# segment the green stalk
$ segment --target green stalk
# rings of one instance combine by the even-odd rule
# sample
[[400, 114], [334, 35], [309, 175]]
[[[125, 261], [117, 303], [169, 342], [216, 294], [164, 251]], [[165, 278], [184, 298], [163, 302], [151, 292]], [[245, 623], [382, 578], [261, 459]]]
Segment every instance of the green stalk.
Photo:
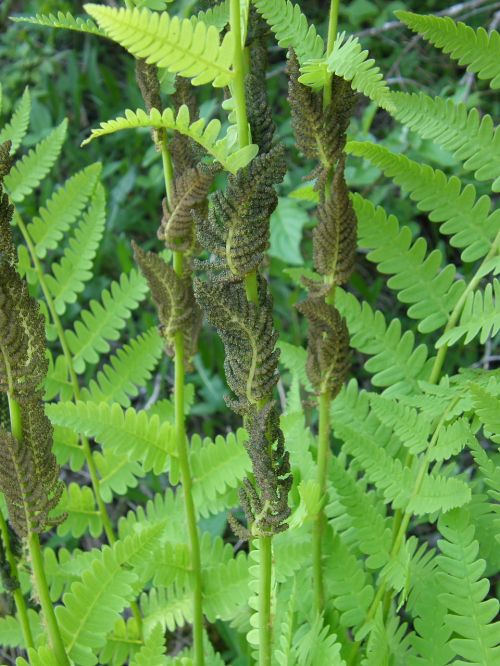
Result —
[[[174, 391], [175, 432], [181, 479], [183, 490], [184, 504], [190, 547], [190, 560], [193, 579], [193, 638], [194, 660], [195, 666], [204, 666], [202, 587], [202, 576], [200, 547], [196, 513], [192, 490], [192, 475], [189, 460], [189, 455], [185, 424], [185, 406], [184, 385], [185, 381], [184, 358], [184, 335], [181, 331], [175, 334], [174, 353], [175, 378]], [[168, 205], [171, 206], [173, 186], [173, 167], [165, 133], [161, 138], [160, 147]], [[182, 276], [184, 267], [184, 253], [179, 251], [173, 251], [173, 267], [177, 275]]]
[[[328, 464], [330, 453], [330, 436], [331, 432], [330, 413], [331, 395], [329, 391], [320, 394], [319, 401], [319, 429], [317, 463], [317, 479], [320, 490], [320, 494], [321, 502], [326, 495], [326, 487]], [[322, 562], [322, 539], [325, 522], [324, 508], [322, 506], [315, 518], [313, 529], [313, 567], [314, 595], [316, 611], [320, 614], [324, 609], [324, 592]]]
[[[326, 53], [326, 57], [328, 57], [332, 51], [337, 34], [338, 23], [338, 19], [340, 0], [331, 0], [330, 5], [329, 15], [328, 32]], [[332, 77], [330, 74], [327, 78], [323, 91], [323, 108], [326, 109], [329, 105], [331, 101], [331, 81]]]
[[[32, 533], [28, 538], [28, 545], [35, 583], [40, 603], [47, 628], [50, 644], [60, 666], [71, 666], [66, 653], [53, 607], [50, 597], [47, 581], [44, 570], [42, 553], [38, 534]], [[18, 402], [8, 395], [11, 426], [11, 430], [12, 434], [18, 442], [23, 442], [22, 416], [21, 407]]]
[[[41, 288], [52, 320], [56, 329], [61, 348], [68, 368], [75, 401], [80, 400], [81, 396], [78, 378], [73, 366], [73, 359], [66, 338], [65, 330], [55, 308], [51, 293], [46, 283], [42, 267], [37, 255], [32, 239], [20, 214], [15, 210], [15, 221], [22, 234], [30, 254], [33, 265], [37, 273], [38, 282]], [[81, 435], [80, 440], [98, 509], [109, 545], [113, 545], [117, 540], [110, 517], [107, 511], [106, 505], [102, 499], [100, 491], [100, 481], [88, 438]], [[133, 601], [130, 606], [140, 632], [142, 635], [142, 617], [137, 603]]]
[[271, 611], [271, 595], [272, 573], [272, 537], [260, 537], [259, 542], [260, 556], [259, 581], [259, 666], [271, 666], [271, 661], [272, 622]]
[[[18, 618], [20, 622], [24, 641], [26, 648], [34, 648], [34, 642], [29, 621], [25, 600], [20, 588], [19, 586], [13, 591], [13, 595], [17, 611]], [[9, 564], [11, 577], [19, 584], [19, 574], [16, 559], [12, 551], [7, 523], [2, 513], [0, 511], [0, 534], [2, 541], [8, 564]]]

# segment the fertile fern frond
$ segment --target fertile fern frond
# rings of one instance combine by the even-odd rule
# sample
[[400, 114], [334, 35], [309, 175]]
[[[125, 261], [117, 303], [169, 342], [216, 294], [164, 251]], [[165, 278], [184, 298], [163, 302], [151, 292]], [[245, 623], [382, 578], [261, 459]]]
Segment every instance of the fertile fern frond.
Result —
[[295, 53], [292, 49], [289, 54], [288, 63], [289, 84], [288, 89], [292, 122], [299, 149], [309, 158], [318, 160], [327, 169], [336, 164], [344, 148], [346, 139], [346, 133], [356, 99], [351, 87], [344, 79], [334, 76], [330, 83], [332, 90], [332, 99], [327, 108], [323, 110], [323, 100], [321, 94], [302, 84], [299, 80], [300, 74], [299, 63]]
[[318, 35], [314, 24], [309, 25], [305, 15], [301, 12], [299, 4], [295, 4], [288, 0], [255, 0], [255, 8], [261, 14], [275, 34], [279, 45], [284, 48], [293, 48], [301, 63], [313, 59], [318, 59], [323, 56], [325, 49], [323, 39]]
[[495, 29], [488, 33], [482, 26], [476, 30], [461, 22], [457, 23], [449, 17], [440, 17], [429, 15], [424, 16], [400, 10], [394, 14], [413, 31], [421, 35], [438, 48], [442, 49], [445, 54], [449, 54], [452, 59], [457, 60], [459, 65], [467, 67], [467, 71], [477, 74], [479, 79], [492, 79], [490, 85], [494, 89], [500, 88], [500, 35]]
[[0, 145], [8, 141], [11, 141], [10, 151], [12, 153], [16, 152], [26, 134], [29, 123], [31, 111], [31, 96], [28, 88], [26, 88], [21, 98], [15, 107], [14, 112], [9, 123], [5, 124], [0, 132]]
[[23, 426], [25, 426], [23, 440], [19, 441], [7, 431], [0, 429], [0, 489], [5, 496], [11, 524], [20, 538], [24, 538], [34, 533], [39, 533], [58, 522], [49, 515], [57, 505], [63, 491], [63, 486], [59, 479], [59, 468], [51, 451], [52, 441], [52, 431], [50, 423], [43, 413], [43, 407], [37, 399], [23, 403]]
[[51, 273], [45, 276], [46, 283], [51, 293], [56, 311], [60, 315], [64, 314], [67, 305], [76, 301], [77, 295], [83, 291], [86, 283], [92, 276], [92, 264], [104, 232], [105, 220], [105, 192], [102, 186], [98, 184], [88, 210], [75, 230], [74, 236], [70, 240], [60, 261], [51, 265]]
[[317, 272], [323, 275], [332, 276], [334, 285], [340, 285], [347, 282], [354, 268], [357, 239], [356, 215], [355, 215], [344, 175], [344, 158], [340, 158], [339, 162], [335, 170], [328, 195], [322, 187], [320, 193], [320, 203], [317, 210], [318, 222], [313, 231], [313, 245], [314, 265]]
[[160, 322], [160, 332], [166, 343], [167, 352], [174, 356], [175, 337], [177, 333], [183, 333], [186, 344], [186, 356], [188, 360], [196, 351], [196, 343], [200, 317], [199, 310], [194, 298], [190, 279], [178, 276], [171, 265], [166, 263], [161, 256], [152, 252], [144, 252], [133, 242], [134, 255], [141, 271], [147, 280], [153, 300], [156, 306]]
[[108, 352], [110, 348], [108, 341], [115, 340], [119, 337], [119, 332], [124, 326], [131, 312], [144, 298], [147, 291], [147, 282], [137, 271], [133, 270], [127, 275], [123, 273], [119, 282], [113, 282], [108, 290], [103, 290], [100, 302], [92, 300], [88, 309], [82, 311], [79, 320], [75, 322], [73, 329], [67, 332], [66, 336], [69, 348], [73, 356], [73, 366], [76, 372], [83, 373], [87, 363], [94, 364], [98, 362], [100, 353]]
[[471, 291], [466, 298], [459, 322], [456, 326], [445, 332], [436, 343], [437, 347], [454, 345], [465, 335], [464, 344], [467, 344], [479, 335], [479, 343], [484, 344], [489, 337], [495, 336], [500, 329], [500, 281], [495, 278], [492, 283], [488, 283], [483, 291]]
[[215, 326], [225, 347], [225, 367], [227, 383], [237, 396], [242, 410], [269, 397], [275, 384], [278, 380], [277, 367], [279, 352], [274, 350], [278, 334], [274, 329], [271, 302], [265, 282], [261, 279], [259, 287], [259, 301], [258, 305], [248, 301], [243, 285], [239, 283], [216, 283], [197, 280], [194, 285], [196, 298], [209, 321]]
[[130, 398], [136, 397], [138, 393], [138, 388], [144, 386], [149, 379], [162, 354], [163, 348], [163, 341], [156, 327], [151, 328], [116, 351], [110, 358], [108, 362], [97, 374], [96, 379], [91, 379], [87, 388], [83, 389], [81, 393], [82, 400], [96, 402], [116, 402], [125, 408], [130, 406]]
[[105, 7], [101, 5], [87, 4], [85, 9], [112, 40], [120, 44], [137, 58], [142, 58], [151, 63], [187, 78], [191, 78], [194, 85], [199, 85], [211, 82], [216, 87], [224, 87], [232, 81], [233, 33], [227, 32], [221, 43], [218, 30], [194, 19], [182, 19], [171, 17], [165, 12], [160, 14], [146, 10]]
[[273, 186], [280, 183], [284, 175], [286, 166], [284, 162], [283, 150], [281, 146], [277, 146], [268, 153], [257, 156], [245, 169], [241, 169], [235, 176], [230, 176], [226, 193], [216, 192], [211, 199], [213, 204], [207, 219], [197, 217], [197, 234], [202, 246], [218, 256], [220, 262], [215, 266], [226, 269], [226, 277], [240, 279], [257, 268], [262, 261], [269, 244], [269, 220], [277, 205], [278, 198]]
[[408, 330], [403, 333], [400, 319], [396, 318], [387, 323], [383, 313], [378, 310], [374, 311], [365, 300], [361, 304], [352, 293], [336, 288], [336, 306], [347, 324], [350, 338], [350, 346], [356, 350], [371, 356], [364, 364], [364, 369], [372, 375], [371, 380], [373, 386], [387, 387], [385, 394], [390, 395], [407, 394], [416, 390], [420, 379], [428, 379], [433, 361], [425, 344], [416, 345], [414, 332]]
[[451, 263], [441, 270], [442, 254], [436, 249], [426, 256], [427, 244], [424, 238], [420, 237], [413, 243], [412, 233], [409, 227], [400, 228], [397, 219], [392, 215], [388, 216], [381, 207], [377, 207], [356, 193], [353, 197], [353, 204], [358, 220], [359, 246], [369, 248], [368, 259], [377, 263], [379, 272], [393, 276], [387, 282], [389, 287], [397, 290], [399, 300], [410, 305], [408, 315], [412, 318], [421, 320], [417, 328], [423, 332], [430, 332], [447, 323], [448, 317], [465, 289], [465, 281], [456, 279], [456, 269]]
[[37, 256], [43, 259], [48, 251], [56, 248], [65, 234], [78, 218], [96, 189], [101, 169], [101, 164], [97, 163], [87, 167], [67, 180], [64, 185], [53, 194], [39, 211], [27, 228], [33, 242]]
[[254, 144], [241, 148], [234, 149], [228, 136], [220, 139], [221, 122], [215, 118], [207, 124], [205, 119], [201, 118], [191, 123], [189, 108], [183, 104], [175, 115], [172, 109], [168, 108], [161, 112], [152, 108], [149, 114], [139, 108], [135, 113], [130, 110], [125, 110], [125, 116], [101, 123], [99, 129], [92, 130], [90, 137], [81, 144], [85, 145], [95, 138], [122, 130], [143, 127], [174, 130], [190, 138], [201, 146], [221, 164], [225, 170], [233, 174], [248, 164], [257, 155], [258, 147]]
[[195, 241], [193, 210], [197, 210], [199, 214], [203, 214], [203, 205], [206, 199], [216, 171], [201, 164], [196, 167], [184, 171], [173, 182], [170, 206], [169, 207], [165, 198], [163, 202], [163, 216], [157, 237], [164, 242], [167, 247], [173, 250], [185, 252], [192, 249]]
[[493, 666], [497, 663], [500, 656], [500, 622], [494, 621], [497, 616], [500, 605], [496, 598], [485, 599], [491, 586], [486, 578], [481, 578], [485, 567], [485, 561], [477, 559], [478, 543], [474, 538], [474, 527], [470, 522], [469, 514], [464, 510], [456, 510], [439, 517], [438, 528], [444, 538], [437, 542], [442, 554], [436, 559], [440, 570], [439, 581], [443, 593], [438, 597], [449, 611], [444, 620], [457, 637], [452, 638], [450, 645], [462, 664]]
[[368, 59], [368, 50], [362, 50], [362, 46], [357, 38], [351, 35], [347, 39], [344, 32], [337, 36], [332, 50], [326, 59], [308, 63], [302, 64], [300, 82], [316, 90], [322, 88], [328, 80], [329, 75], [333, 74], [350, 82], [353, 89], [367, 96], [383, 108], [389, 109], [391, 105], [388, 88], [379, 67], [375, 65], [373, 59]]
[[[199, 163], [203, 155], [203, 147], [187, 135], [178, 131], [174, 131], [169, 143], [169, 147], [174, 167], [174, 174], [177, 176], [181, 175], [186, 171], [196, 167]], [[177, 116], [182, 106], [186, 106], [189, 111], [190, 122], [193, 123], [199, 119], [199, 114], [195, 92], [194, 88], [189, 80], [180, 76], [176, 76], [175, 81], [175, 91], [171, 97], [172, 106]]]
[[107, 450], [118, 452], [129, 459], [142, 462], [145, 471], [154, 470], [156, 475], [165, 471], [169, 457], [176, 454], [173, 426], [167, 422], [162, 423], [157, 415], [150, 416], [144, 411], [137, 411], [131, 407], [124, 411], [118, 404], [80, 402], [75, 404], [70, 402], [48, 405], [45, 409], [52, 422], [72, 429], [76, 432], [94, 438]]
[[67, 132], [67, 121], [66, 119], [44, 139], [37, 144], [28, 154], [18, 161], [5, 179], [5, 186], [12, 200], [17, 203], [23, 201], [26, 196], [33, 192], [50, 170], [59, 156]]
[[334, 398], [339, 392], [350, 368], [349, 347], [349, 337], [346, 324], [334, 306], [327, 304], [323, 297], [315, 298], [311, 296], [306, 300], [296, 305], [297, 309], [308, 319], [309, 326], [308, 335], [308, 355], [306, 367], [309, 379], [317, 394], [328, 392]]
[[428, 474], [424, 475], [422, 480], [417, 479], [417, 468], [404, 467], [399, 460], [393, 459], [387, 451], [379, 446], [375, 437], [364, 433], [360, 434], [352, 427], [337, 423], [335, 431], [344, 441], [344, 451], [354, 457], [356, 461], [365, 469], [366, 476], [370, 483], [374, 483], [383, 493], [387, 501], [391, 502], [395, 508], [403, 508], [407, 511], [419, 515], [423, 515], [437, 511], [447, 511], [453, 508], [462, 506], [470, 500], [470, 489], [466, 483], [460, 479]]
[[449, 178], [440, 170], [435, 170], [426, 164], [422, 165], [409, 159], [405, 155], [393, 153], [382, 146], [366, 142], [353, 142], [348, 143], [346, 151], [351, 154], [363, 157], [382, 170], [385, 175], [391, 178], [404, 192], [408, 192], [412, 200], [416, 201], [419, 209], [429, 213], [429, 219], [440, 224], [440, 232], [451, 236], [450, 242], [452, 246], [463, 249], [461, 256], [463, 261], [470, 262], [481, 258], [487, 254], [500, 228], [500, 210], [491, 211], [492, 201], [488, 196], [484, 195], [478, 199], [473, 185], [469, 184], [462, 188], [461, 181], [455, 176]]
[[102, 30], [89, 18], [75, 17], [69, 12], [65, 13], [60, 11], [56, 14], [44, 14], [40, 13], [33, 16], [10, 17], [12, 21], [27, 23], [46, 27], [66, 29], [105, 37], [106, 33]]
[[[268, 62], [266, 44], [264, 38], [256, 38], [251, 41], [249, 48], [249, 57], [252, 64], [252, 69], [245, 77], [245, 92], [248, 120], [251, 132], [252, 141], [259, 146], [259, 152], [266, 153], [271, 150], [276, 128], [273, 118], [273, 114], [267, 98], [266, 71]], [[256, 13], [252, 11], [249, 29], [252, 30], [253, 24], [258, 22], [260, 18]]]
[[397, 92], [390, 94], [391, 107], [388, 109], [395, 118], [424, 138], [432, 139], [435, 143], [452, 152], [456, 158], [462, 161], [464, 169], [474, 172], [475, 178], [480, 181], [493, 180], [492, 189], [495, 193], [500, 191], [500, 128], [495, 128], [491, 116], [487, 114], [481, 116], [476, 108], [470, 110], [462, 103], [456, 104], [451, 100], [445, 100], [439, 97], [433, 99], [423, 94], [410, 94]]

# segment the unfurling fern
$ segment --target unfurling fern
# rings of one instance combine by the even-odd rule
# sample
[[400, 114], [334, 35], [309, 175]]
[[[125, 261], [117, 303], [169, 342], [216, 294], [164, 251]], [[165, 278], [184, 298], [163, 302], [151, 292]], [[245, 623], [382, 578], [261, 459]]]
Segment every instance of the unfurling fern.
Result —
[[329, 393], [332, 399], [338, 394], [344, 382], [350, 367], [349, 356], [349, 337], [345, 321], [339, 314], [335, 307], [324, 302], [324, 297], [311, 297], [297, 305], [297, 309], [309, 320], [307, 370], [308, 376], [317, 394]]
[[282, 147], [274, 147], [269, 153], [257, 156], [246, 169], [242, 169], [234, 176], [230, 176], [226, 193], [218, 192], [212, 196], [212, 207], [207, 218], [197, 218], [197, 234], [201, 245], [216, 255], [218, 260], [214, 267], [223, 269], [225, 278], [240, 280], [259, 266], [269, 243], [269, 218], [279, 202], [273, 185], [280, 183], [284, 175], [285, 167]]
[[141, 270], [148, 282], [152, 297], [157, 308], [160, 321], [160, 332], [166, 343], [167, 352], [173, 356], [176, 333], [183, 332], [186, 346], [186, 356], [188, 361], [196, 350], [200, 316], [199, 309], [194, 299], [190, 280], [177, 275], [172, 266], [166, 263], [159, 255], [152, 252], [144, 252], [133, 242], [135, 258]]

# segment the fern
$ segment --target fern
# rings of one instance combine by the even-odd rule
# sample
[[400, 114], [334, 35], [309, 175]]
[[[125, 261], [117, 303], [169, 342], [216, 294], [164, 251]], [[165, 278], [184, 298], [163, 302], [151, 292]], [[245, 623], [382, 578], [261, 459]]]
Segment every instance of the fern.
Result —
[[99, 487], [101, 496], [104, 501], [110, 503], [114, 495], [118, 496], [127, 494], [129, 488], [135, 488], [138, 484], [138, 478], [143, 477], [145, 473], [141, 464], [134, 460], [130, 460], [120, 452], [112, 451], [108, 451], [104, 456], [98, 452], [93, 453], [94, 460], [100, 477]]
[[87, 167], [67, 180], [65, 184], [50, 197], [45, 206], [40, 209], [38, 214], [28, 226], [28, 232], [34, 243], [36, 255], [43, 260], [49, 250], [55, 249], [64, 235], [75, 222], [84, 209], [95, 190], [101, 170], [101, 165], [97, 163]]
[[305, 16], [301, 11], [299, 4], [295, 4], [288, 0], [255, 0], [255, 7], [269, 25], [275, 34], [279, 45], [284, 48], [293, 48], [301, 62], [322, 57], [325, 49], [323, 39], [318, 35], [314, 24], [309, 25]]
[[472, 383], [470, 387], [472, 402], [474, 410], [478, 416], [486, 431], [491, 437], [494, 442], [500, 443], [500, 400], [498, 396], [494, 395], [488, 390], [477, 384]]
[[75, 17], [69, 12], [64, 13], [60, 11], [56, 14], [38, 14], [31, 16], [10, 17], [13, 21], [54, 28], [58, 28], [70, 30], [102, 36], [106, 36], [106, 33], [97, 26], [91, 19], [79, 17]]
[[130, 399], [137, 396], [139, 387], [144, 386], [149, 379], [163, 352], [163, 341], [157, 329], [152, 328], [119, 349], [110, 357], [109, 361], [97, 374], [95, 379], [91, 379], [87, 388], [83, 389], [81, 393], [82, 400], [96, 402], [116, 402], [126, 408], [130, 406]]
[[350, 82], [353, 89], [362, 93], [384, 108], [390, 109], [389, 90], [378, 67], [374, 65], [373, 59], [368, 59], [368, 51], [364, 50], [356, 37], [350, 36], [346, 39], [345, 33], [340, 33], [336, 39], [332, 51], [324, 61], [307, 63], [301, 67], [302, 74], [300, 82], [315, 89], [322, 88], [325, 84], [329, 74], [334, 74]]
[[440, 250], [434, 250], [426, 257], [427, 244], [424, 238], [419, 238], [412, 244], [412, 234], [409, 227], [400, 228], [397, 220], [393, 215], [388, 216], [381, 207], [377, 207], [357, 194], [353, 196], [355, 210], [358, 217], [359, 245], [371, 249], [366, 258], [377, 263], [380, 272], [392, 275], [387, 284], [399, 292], [398, 297], [402, 302], [410, 304], [408, 315], [412, 318], [421, 320], [417, 328], [422, 332], [431, 332], [446, 323], [449, 315], [465, 289], [465, 281], [456, 279], [456, 269], [451, 263], [441, 270], [442, 256]]
[[436, 343], [437, 347], [454, 345], [465, 335], [464, 344], [467, 344], [479, 335], [479, 343], [484, 344], [489, 337], [494, 337], [500, 329], [500, 282], [495, 278], [492, 283], [488, 283], [483, 291], [470, 292], [467, 297], [457, 325], [444, 333]]
[[103, 527], [101, 517], [96, 505], [94, 494], [90, 488], [86, 486], [81, 487], [75, 483], [70, 483], [65, 490], [65, 491], [57, 508], [66, 514], [66, 519], [58, 528], [58, 532], [61, 537], [70, 534], [75, 537], [81, 537], [85, 532], [89, 532], [91, 536], [97, 537], [102, 533]]
[[485, 565], [484, 560], [477, 560], [478, 545], [474, 538], [474, 526], [470, 524], [467, 512], [463, 510], [456, 510], [441, 517], [438, 526], [444, 538], [439, 541], [438, 545], [442, 553], [437, 559], [440, 572], [439, 580], [443, 592], [439, 598], [449, 611], [445, 618], [446, 625], [459, 637], [452, 638], [450, 645], [459, 659], [456, 663], [494, 666], [500, 655], [500, 622], [492, 622], [497, 615], [500, 605], [497, 599], [492, 598], [485, 600], [489, 589], [489, 581], [481, 578]]
[[67, 305], [75, 302], [78, 294], [85, 288], [85, 284], [92, 276], [92, 264], [104, 232], [105, 218], [105, 195], [103, 187], [98, 185], [87, 212], [76, 229], [73, 238], [71, 238], [60, 261], [51, 265], [51, 273], [44, 278], [51, 293], [56, 311], [60, 315], [64, 314]]
[[109, 291], [105, 289], [102, 293], [100, 302], [91, 300], [89, 310], [83, 310], [79, 320], [75, 322], [73, 329], [66, 333], [66, 337], [69, 348], [73, 356], [73, 366], [76, 372], [83, 373], [87, 364], [94, 364], [98, 362], [100, 353], [108, 352], [110, 348], [108, 341], [117, 340], [120, 331], [125, 325], [130, 313], [144, 298], [147, 291], [147, 285], [145, 280], [137, 271], [132, 270], [129, 275], [122, 274], [119, 282], [113, 282]]
[[124, 410], [117, 404], [82, 402], [75, 403], [60, 403], [47, 406], [46, 411], [53, 423], [74, 429], [78, 433], [93, 437], [107, 450], [125, 456], [132, 460], [142, 462], [145, 471], [154, 470], [156, 475], [166, 470], [169, 459], [176, 452], [173, 426], [167, 422], [161, 423], [158, 416], [149, 417], [145, 411], [136, 412], [132, 407]]
[[229, 84], [233, 76], [231, 68], [233, 52], [233, 36], [231, 32], [227, 33], [221, 43], [217, 29], [213, 27], [207, 27], [203, 22], [175, 17], [171, 18], [167, 13], [157, 14], [145, 9], [116, 9], [88, 3], [85, 8], [109, 37], [120, 44], [136, 57], [146, 59], [148, 63], [154, 64], [192, 80], [193, 85], [199, 85], [211, 82], [216, 87], [222, 87]]
[[165, 590], [164, 588], [154, 589], [147, 594], [143, 594], [141, 598], [141, 606], [144, 617], [144, 626], [147, 633], [153, 629], [156, 625], [160, 624], [163, 630], [167, 629], [172, 632], [177, 627], [183, 625], [191, 620], [192, 604], [190, 591], [183, 588], [179, 589], [173, 586]]
[[456, 158], [462, 161], [464, 169], [474, 172], [475, 178], [480, 181], [493, 180], [492, 188], [494, 192], [500, 192], [500, 129], [495, 128], [491, 116], [486, 114], [481, 117], [476, 107], [469, 111], [463, 103], [455, 104], [450, 100], [439, 98], [434, 99], [423, 94], [390, 93], [391, 106], [390, 112], [398, 120], [424, 138], [432, 139], [435, 143], [452, 152]]
[[16, 164], [5, 179], [5, 185], [13, 201], [19, 203], [36, 188], [47, 174], [59, 156], [66, 135], [67, 127], [67, 121], [66, 119], [32, 150], [20, 160]]
[[90, 137], [81, 145], [85, 145], [96, 138], [122, 130], [143, 127], [174, 130], [198, 143], [223, 166], [225, 170], [234, 173], [245, 166], [256, 156], [258, 148], [254, 143], [242, 148], [234, 149], [228, 135], [220, 139], [221, 124], [219, 120], [213, 119], [207, 124], [203, 117], [191, 123], [189, 110], [186, 105], [182, 105], [175, 116], [172, 109], [168, 108], [161, 112], [156, 109], [152, 109], [149, 114], [139, 108], [135, 113], [130, 110], [125, 110], [125, 116], [101, 123], [99, 129], [92, 130]]
[[488, 253], [500, 228], [500, 210], [490, 212], [492, 201], [486, 194], [477, 200], [475, 187], [470, 184], [462, 188], [460, 180], [455, 176], [448, 179], [441, 170], [435, 170], [427, 165], [421, 165], [409, 159], [405, 156], [392, 153], [384, 147], [366, 142], [349, 142], [345, 149], [348, 153], [363, 157], [379, 168], [416, 202], [420, 210], [430, 213], [429, 219], [440, 224], [440, 232], [451, 236], [451, 245], [463, 249], [462, 260], [466, 262], [475, 261]]
[[196, 14], [195, 19], [196, 23], [201, 21], [208, 26], [214, 26], [220, 32], [223, 30], [229, 21], [229, 0], [222, 0], [222, 1], [210, 7], [205, 11], [201, 11]]
[[[26, 134], [29, 123], [31, 111], [31, 96], [28, 88], [26, 88], [20, 100], [16, 106], [10, 122], [4, 126], [0, 132], [0, 145], [8, 141], [12, 142], [10, 148], [11, 153], [15, 153], [21, 144]], [[1, 86], [0, 88], [0, 98], [1, 96]]]
[[448, 17], [422, 16], [401, 10], [395, 12], [396, 16], [413, 31], [421, 35], [427, 40], [447, 54], [462, 66], [467, 66], [467, 70], [477, 74], [480, 79], [492, 79], [490, 85], [494, 89], [500, 88], [500, 34], [494, 30], [489, 34], [483, 27], [475, 30], [461, 22], [457, 23]]
[[144, 644], [131, 661], [131, 666], [166, 666], [167, 662], [165, 655], [164, 635], [160, 625], [157, 625], [150, 633], [146, 639]]

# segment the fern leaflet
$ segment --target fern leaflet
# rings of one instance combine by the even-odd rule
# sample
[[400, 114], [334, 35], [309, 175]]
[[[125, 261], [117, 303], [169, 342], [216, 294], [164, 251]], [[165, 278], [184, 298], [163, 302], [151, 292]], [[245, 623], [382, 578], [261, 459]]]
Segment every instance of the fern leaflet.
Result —
[[486, 114], [481, 116], [476, 108], [470, 110], [463, 104], [454, 104], [452, 100], [445, 100], [439, 97], [434, 99], [423, 94], [410, 94], [397, 92], [390, 94], [391, 105], [390, 112], [398, 120], [424, 138], [428, 138], [453, 153], [456, 158], [461, 160], [465, 169], [474, 172], [477, 181], [493, 180], [492, 188], [494, 192], [500, 192], [500, 128], [495, 128], [491, 116]]
[[63, 536], [69, 534], [77, 538], [81, 537], [84, 533], [89, 532], [92, 537], [97, 538], [102, 533], [103, 527], [101, 517], [96, 505], [94, 494], [88, 486], [80, 486], [75, 483], [71, 483], [66, 487], [57, 509], [65, 512], [67, 516], [64, 522], [58, 526], [58, 535]]
[[66, 119], [45, 138], [41, 141], [20, 160], [15, 165], [10, 172], [5, 178], [5, 185], [9, 193], [12, 200], [17, 203], [23, 201], [26, 196], [33, 192], [50, 170], [56, 161], [59, 155], [66, 135], [67, 127], [67, 121]]
[[183, 104], [175, 116], [171, 108], [164, 109], [163, 113], [153, 108], [149, 114], [139, 108], [135, 113], [130, 110], [125, 110], [125, 116], [101, 123], [99, 129], [92, 130], [91, 135], [82, 145], [86, 144], [96, 138], [122, 130], [140, 127], [161, 128], [174, 130], [190, 138], [199, 144], [223, 166], [225, 170], [234, 173], [248, 164], [257, 155], [258, 147], [254, 144], [241, 148], [233, 149], [231, 138], [227, 135], [220, 140], [221, 122], [215, 118], [207, 124], [203, 117], [191, 123], [189, 108]]
[[9, 123], [4, 125], [0, 133], [0, 145], [7, 141], [11, 141], [11, 154], [17, 150], [26, 134], [29, 123], [31, 111], [31, 96], [28, 88], [26, 88], [20, 100], [15, 107], [14, 112]]
[[102, 36], [106, 36], [106, 33], [97, 26], [91, 19], [79, 17], [75, 17], [69, 12], [65, 13], [60, 11], [56, 14], [44, 14], [40, 13], [32, 16], [10, 17], [12, 21], [27, 23], [47, 27], [65, 29]]
[[467, 67], [467, 71], [477, 73], [479, 79], [492, 79], [490, 85], [494, 89], [500, 88], [500, 35], [496, 30], [492, 30], [490, 34], [481, 26], [477, 31], [461, 22], [456, 22], [449, 17], [424, 16], [400, 10], [395, 12], [396, 16], [413, 31], [421, 35], [453, 59], [458, 61], [459, 65]]
[[158, 625], [152, 629], [150, 633], [146, 638], [144, 644], [129, 664], [132, 666], [167, 666], [167, 661], [165, 655], [165, 642], [164, 633], [162, 630], [160, 625]]
[[192, 80], [193, 85], [199, 85], [211, 82], [216, 87], [223, 87], [229, 84], [232, 79], [233, 34], [228, 31], [221, 43], [217, 29], [200, 21], [171, 17], [165, 12], [160, 14], [144, 9], [117, 9], [88, 3], [84, 8], [97, 22], [110, 38], [119, 43], [137, 58], [146, 59], [149, 64], [154, 64]]
[[97, 451], [93, 453], [94, 460], [100, 476], [99, 491], [104, 502], [111, 503], [114, 495], [122, 496], [127, 493], [129, 488], [135, 488], [138, 484], [138, 478], [142, 477], [146, 474], [141, 464], [135, 460], [130, 460], [121, 452], [112, 450], [107, 452], [103, 455]]

